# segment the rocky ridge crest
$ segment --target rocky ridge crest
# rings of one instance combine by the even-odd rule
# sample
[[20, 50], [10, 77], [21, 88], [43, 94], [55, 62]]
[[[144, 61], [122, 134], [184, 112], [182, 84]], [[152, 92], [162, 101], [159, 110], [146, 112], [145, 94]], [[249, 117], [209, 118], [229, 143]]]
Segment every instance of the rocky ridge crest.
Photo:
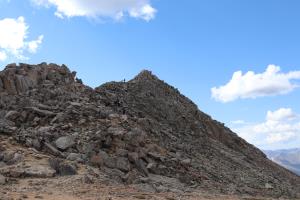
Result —
[[[52, 156], [49, 160], [50, 169], [44, 170], [48, 177], [54, 176], [76, 174], [76, 163], [92, 166], [98, 168], [109, 176], [112, 180], [127, 184], [147, 185], [157, 191], [166, 191], [175, 190], [179, 191], [200, 190], [230, 194], [244, 194], [277, 197], [298, 198], [300, 193], [300, 177], [268, 160], [262, 152], [239, 137], [221, 123], [214, 120], [208, 115], [200, 111], [195, 104], [176, 89], [158, 78], [149, 71], [143, 71], [133, 79], [127, 82], [110, 82], [93, 89], [85, 85], [64, 65], [42, 63], [38, 65], [16, 64], [8, 65], [0, 74], [0, 135], [12, 138], [20, 144]], [[0, 148], [0, 174], [9, 177], [13, 176], [9, 170], [14, 164], [18, 170], [23, 161], [19, 153]], [[176, 182], [166, 182], [158, 181], [158, 176]]]

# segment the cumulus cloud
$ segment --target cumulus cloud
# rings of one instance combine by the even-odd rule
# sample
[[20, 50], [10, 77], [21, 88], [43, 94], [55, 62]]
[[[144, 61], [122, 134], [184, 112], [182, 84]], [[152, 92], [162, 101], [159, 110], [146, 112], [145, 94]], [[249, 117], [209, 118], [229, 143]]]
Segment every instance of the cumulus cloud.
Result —
[[68, 18], [77, 16], [94, 18], [101, 17], [101, 18], [106, 17], [110, 17], [118, 20], [122, 18], [127, 15], [131, 17], [138, 18], [148, 21], [154, 19], [156, 13], [156, 9], [152, 7], [149, 0], [30, 0], [35, 4], [41, 6], [49, 7], [54, 6], [56, 9], [55, 15], [61, 18], [68, 17]]
[[40, 35], [37, 39], [32, 41], [28, 42], [28, 48], [29, 52], [34, 53], [36, 53], [38, 48], [41, 44], [43, 40], [44, 36], [42, 35]]
[[11, 56], [13, 58], [22, 59], [26, 59], [27, 57], [23, 55], [27, 52], [31, 53], [35, 53], [42, 42], [43, 38], [43, 35], [39, 36], [36, 40], [30, 40], [32, 41], [27, 40], [29, 27], [26, 23], [24, 17], [21, 16], [16, 19], [12, 18], [5, 18], [1, 20], [0, 21], [0, 61], [4, 61]]
[[281, 121], [292, 120], [296, 118], [296, 114], [293, 112], [291, 108], [281, 108], [273, 112], [272, 111], [268, 111], [267, 114], [266, 120], [269, 121]]
[[268, 111], [266, 115], [266, 120], [261, 123], [241, 125], [242, 126], [232, 127], [234, 131], [238, 133], [238, 134], [249, 142], [258, 146], [266, 147], [267, 146], [271, 146], [282, 145], [281, 149], [286, 147], [284, 146], [289, 142], [294, 141], [298, 141], [300, 144], [300, 121], [298, 115], [293, 112], [291, 108], [281, 108], [275, 111]]
[[269, 65], [264, 73], [256, 73], [252, 71], [249, 71], [243, 75], [242, 71], [238, 71], [234, 73], [230, 81], [226, 84], [222, 86], [218, 87], [214, 87], [211, 89], [212, 97], [216, 100], [224, 103], [232, 101], [239, 99], [254, 98], [266, 96], [270, 96], [286, 94], [292, 91], [299, 86], [298, 84], [293, 82], [293, 80], [300, 80], [300, 71], [293, 71], [286, 73], [282, 73], [280, 67], [273, 65]]
[[5, 52], [4, 51], [0, 51], [0, 61], [5, 61], [7, 58], [7, 56]]

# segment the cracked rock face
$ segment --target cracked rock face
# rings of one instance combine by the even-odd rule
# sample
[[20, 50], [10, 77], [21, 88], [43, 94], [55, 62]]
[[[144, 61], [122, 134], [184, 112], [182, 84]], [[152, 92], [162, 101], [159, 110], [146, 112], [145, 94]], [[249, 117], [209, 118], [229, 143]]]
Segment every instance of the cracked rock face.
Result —
[[39, 84], [48, 82], [57, 83], [66, 83], [74, 82], [74, 78], [75, 74], [70, 73], [70, 72], [66, 66], [59, 66], [55, 64], [51, 64], [47, 65], [46, 63], [42, 63], [38, 65], [20, 64], [18, 67], [16, 64], [12, 64], [8, 65], [5, 69], [0, 75], [0, 92], [5, 92], [8, 94], [20, 94], [25, 92], [35, 87]]
[[[51, 169], [36, 166], [26, 170], [32, 176], [40, 176], [51, 177], [55, 175], [71, 175], [76, 174], [76, 163], [94, 166], [106, 173], [113, 180], [128, 184], [134, 184], [139, 183], [150, 184], [156, 176], [155, 183], [161, 183], [156, 189], [166, 191], [171, 188], [198, 188], [226, 194], [243, 194], [258, 195], [270, 197], [281, 197], [296, 198], [300, 191], [300, 178], [294, 174], [268, 160], [262, 152], [239, 137], [221, 123], [214, 120], [208, 115], [200, 111], [196, 105], [186, 97], [180, 94], [178, 90], [162, 81], [149, 71], [143, 71], [133, 79], [127, 82], [110, 82], [93, 89], [84, 85], [80, 79], [75, 78], [76, 73], [71, 71], [64, 65], [42, 63], [38, 65], [16, 64], [8, 65], [0, 74], [0, 135], [13, 138], [17, 143], [29, 148], [51, 155], [57, 159], [49, 161]], [[0, 173], [9, 174], [9, 161], [15, 157], [0, 148]], [[12, 173], [16, 176], [26, 172], [18, 167]], [[157, 180], [157, 177], [166, 177], [162, 180]]]

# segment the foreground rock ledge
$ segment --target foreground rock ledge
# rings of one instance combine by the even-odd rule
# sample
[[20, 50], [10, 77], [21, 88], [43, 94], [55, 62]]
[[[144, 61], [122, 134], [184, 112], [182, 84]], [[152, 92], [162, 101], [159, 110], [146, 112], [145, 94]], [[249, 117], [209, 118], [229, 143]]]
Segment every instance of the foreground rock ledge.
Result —
[[[210, 193], [258, 196], [277, 198], [300, 198], [300, 177], [267, 159], [262, 152], [239, 137], [229, 129], [198, 109], [196, 105], [174, 88], [161, 80], [150, 72], [145, 70], [128, 82], [112, 82], [104, 84], [94, 89], [84, 85], [80, 79], [76, 78], [76, 72], [72, 72], [64, 65], [42, 63], [38, 65], [20, 64], [9, 64], [0, 74], [0, 136], [11, 142], [0, 147], [0, 165], [1, 183], [10, 185], [13, 178], [19, 179], [32, 177], [49, 179], [53, 176], [77, 176], [81, 171], [81, 166], [91, 167], [100, 171], [109, 180], [114, 184], [137, 185], [143, 189], [147, 188], [153, 192], [164, 192], [187, 193], [202, 191]], [[12, 150], [18, 145], [46, 156], [48, 158], [38, 159], [31, 163], [31, 168], [26, 165], [27, 160], [24, 152]], [[89, 171], [88, 175], [84, 180], [88, 183], [100, 179], [99, 174]]]

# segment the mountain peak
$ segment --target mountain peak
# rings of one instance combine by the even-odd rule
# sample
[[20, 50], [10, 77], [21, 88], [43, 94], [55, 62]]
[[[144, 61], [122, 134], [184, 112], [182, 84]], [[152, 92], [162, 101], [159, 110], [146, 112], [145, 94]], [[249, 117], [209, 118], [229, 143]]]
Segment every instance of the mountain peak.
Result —
[[159, 80], [157, 76], [152, 73], [151, 71], [147, 70], [143, 70], [133, 79], [131, 80], [134, 81], [148, 81]]

